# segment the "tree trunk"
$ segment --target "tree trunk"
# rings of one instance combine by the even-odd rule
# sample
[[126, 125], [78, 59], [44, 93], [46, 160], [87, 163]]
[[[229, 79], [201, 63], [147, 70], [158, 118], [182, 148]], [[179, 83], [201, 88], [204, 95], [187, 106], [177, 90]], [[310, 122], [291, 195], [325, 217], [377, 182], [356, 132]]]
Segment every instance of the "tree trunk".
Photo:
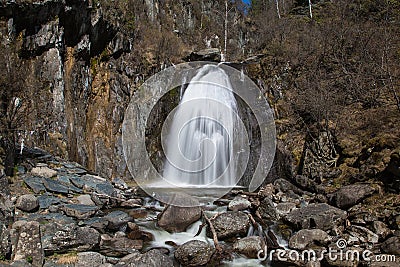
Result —
[[309, 2], [309, 10], [310, 18], [312, 19], [313, 18], [312, 9], [312, 4], [311, 0], [307, 1]]
[[276, 6], [278, 18], [281, 19], [281, 17], [279, 7], [279, 0], [274, 1], [276, 2]]

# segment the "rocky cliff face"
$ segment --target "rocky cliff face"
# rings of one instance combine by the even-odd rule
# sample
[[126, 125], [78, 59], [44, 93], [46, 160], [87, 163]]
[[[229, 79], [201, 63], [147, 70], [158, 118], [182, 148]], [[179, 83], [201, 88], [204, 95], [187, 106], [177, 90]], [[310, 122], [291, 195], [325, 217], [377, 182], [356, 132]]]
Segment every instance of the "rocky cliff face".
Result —
[[[121, 138], [121, 126], [124, 116], [124, 111], [132, 93], [147, 77], [165, 67], [172, 61], [179, 62], [188, 51], [206, 46], [192, 40], [201, 38], [199, 28], [212, 27], [209, 16], [218, 1], [201, 1], [195, 4], [188, 1], [147, 1], [109, 3], [108, 1], [80, 0], [5, 1], [0, 1], [1, 33], [0, 40], [4, 47], [14, 47], [10, 54], [17, 53], [24, 66], [23, 80], [32, 102], [36, 103], [19, 136], [19, 143], [24, 139], [26, 145], [43, 147], [62, 157], [71, 159], [106, 177], [125, 176], [127, 172], [122, 153]], [[210, 35], [205, 41], [207, 45], [220, 45], [217, 41], [218, 37]]]
[[47, 135], [40, 131], [38, 117], [25, 128], [33, 131], [24, 136], [30, 144], [46, 146], [61, 156], [72, 158], [110, 178], [114, 172], [123, 173], [124, 169], [122, 165], [119, 130], [123, 115], [124, 106], [129, 99], [132, 83], [132, 72], [126, 73], [123, 69], [116, 70], [118, 56], [124, 52], [130, 52], [132, 39], [120, 32], [118, 26], [105, 18], [101, 7], [97, 7], [90, 1], [2, 1], [0, 5], [1, 15], [7, 27], [2, 29], [2, 42], [6, 44], [16, 44], [19, 49], [19, 55], [31, 71], [25, 74], [27, 78], [25, 82], [29, 83], [29, 77], [47, 85], [49, 105], [39, 104], [37, 108], [48, 109], [48, 125], [43, 125]]

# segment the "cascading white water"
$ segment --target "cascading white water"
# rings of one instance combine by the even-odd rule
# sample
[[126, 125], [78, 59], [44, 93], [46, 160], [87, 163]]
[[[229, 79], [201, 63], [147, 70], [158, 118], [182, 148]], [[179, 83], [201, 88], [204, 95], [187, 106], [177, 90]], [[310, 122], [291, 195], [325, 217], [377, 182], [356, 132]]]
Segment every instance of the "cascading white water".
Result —
[[204, 65], [190, 82], [184, 93], [180, 103], [174, 114], [164, 149], [166, 154], [163, 176], [166, 181], [172, 184], [180, 186], [234, 186], [237, 182], [235, 178], [235, 153], [233, 141], [237, 119], [237, 107], [230, 80], [224, 70], [214, 65]]

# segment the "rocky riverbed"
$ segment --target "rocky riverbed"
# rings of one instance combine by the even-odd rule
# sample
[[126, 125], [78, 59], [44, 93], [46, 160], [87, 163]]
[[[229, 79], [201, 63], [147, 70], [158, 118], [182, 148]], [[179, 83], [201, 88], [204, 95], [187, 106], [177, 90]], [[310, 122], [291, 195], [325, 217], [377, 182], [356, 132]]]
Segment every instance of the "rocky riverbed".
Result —
[[[288, 180], [278, 179], [254, 193], [236, 190], [220, 199], [206, 203], [201, 207], [189, 208], [166, 206], [147, 195], [139, 188], [118, 178], [109, 181], [92, 173], [78, 164], [57, 158], [43, 151], [37, 150], [16, 167], [16, 177], [1, 177], [0, 250], [1, 266], [158, 266], [400, 266], [400, 195], [384, 193], [380, 184], [360, 183], [346, 186], [329, 194], [320, 189], [313, 193], [301, 189]], [[360, 257], [349, 258], [343, 257], [332, 258], [325, 252], [334, 248], [337, 254], [346, 251], [370, 252], [367, 259]], [[293, 256], [311, 250], [316, 252], [316, 259]], [[306, 177], [296, 177], [297, 184], [310, 184]], [[378, 262], [383, 256], [390, 260]]]

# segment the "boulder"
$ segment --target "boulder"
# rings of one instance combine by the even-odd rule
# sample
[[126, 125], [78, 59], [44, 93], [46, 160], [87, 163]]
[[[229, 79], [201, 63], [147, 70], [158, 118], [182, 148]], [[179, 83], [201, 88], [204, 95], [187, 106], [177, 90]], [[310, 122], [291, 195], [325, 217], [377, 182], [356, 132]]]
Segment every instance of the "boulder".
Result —
[[36, 167], [32, 168], [31, 173], [31, 174], [35, 176], [39, 176], [47, 178], [49, 178], [53, 177], [57, 175], [57, 171], [51, 169], [45, 166], [41, 167]]
[[19, 209], [23, 211], [29, 212], [36, 211], [39, 207], [39, 202], [36, 196], [32, 194], [21, 195], [17, 200], [16, 205], [16, 207]]
[[89, 206], [95, 206], [95, 204], [91, 198], [91, 196], [87, 194], [83, 194], [85, 195], [80, 195], [75, 199], [77, 200], [79, 204]]
[[121, 211], [113, 211], [103, 218], [108, 221], [108, 225], [107, 228], [113, 231], [118, 231], [122, 229], [126, 229], [127, 223], [129, 222], [133, 222], [134, 220], [132, 217], [125, 212]]
[[10, 231], [6, 225], [0, 222], [0, 255], [8, 255], [11, 251], [11, 245], [9, 241], [10, 239]]
[[[250, 220], [247, 214], [243, 212], [239, 211], [234, 212], [230, 210], [229, 212], [225, 212], [218, 215], [218, 216], [211, 220], [217, 234], [218, 239], [222, 240], [238, 236], [244, 237], [247, 233], [250, 226]], [[211, 231], [207, 227], [207, 234], [210, 238], [212, 235]]]
[[47, 209], [52, 206], [54, 206], [62, 202], [63, 200], [57, 197], [55, 197], [50, 194], [46, 193], [46, 194], [41, 195], [37, 197], [40, 209]]
[[77, 261], [75, 265], [75, 267], [96, 267], [106, 262], [106, 257], [96, 252], [89, 251], [87, 252], [83, 252], [77, 253]]
[[65, 185], [58, 181], [54, 180], [50, 178], [43, 178], [43, 184], [45, 187], [47, 191], [59, 194], [68, 194], [70, 191], [69, 187]]
[[292, 210], [296, 209], [296, 204], [292, 202], [284, 202], [282, 203], [278, 203], [275, 208], [278, 215], [280, 216], [284, 216], [291, 212]]
[[177, 194], [173, 196], [174, 198], [173, 203], [177, 204], [182, 203], [182, 206], [176, 206], [170, 205], [165, 208], [163, 212], [158, 215], [158, 225], [165, 230], [171, 232], [180, 232], [185, 231], [188, 226], [200, 219], [202, 211], [200, 207], [194, 205], [200, 204], [197, 201], [183, 194]]
[[99, 209], [97, 206], [93, 206], [78, 204], [65, 204], [67, 205], [63, 205], [60, 209], [65, 212], [66, 215], [69, 216], [82, 220], [87, 219], [95, 214]]
[[311, 245], [327, 245], [328, 243], [331, 239], [328, 234], [324, 231], [319, 229], [302, 229], [293, 235], [289, 240], [289, 247], [292, 249], [303, 250], [307, 248]]
[[293, 210], [283, 219], [288, 223], [293, 226], [298, 230], [303, 229], [308, 229], [315, 228], [320, 229], [326, 231], [331, 229], [337, 225], [341, 224], [347, 217], [346, 212], [342, 210], [329, 205], [324, 203], [320, 203], [316, 204], [313, 203], [299, 209]]
[[111, 257], [122, 257], [132, 253], [136, 250], [138, 250], [142, 249], [143, 245], [143, 241], [141, 240], [133, 240], [123, 236], [119, 236], [111, 237], [106, 234], [101, 235], [100, 250], [101, 254]]
[[204, 49], [199, 51], [195, 51], [190, 54], [187, 58], [187, 60], [192, 61], [214, 61], [219, 62], [221, 59], [221, 51], [217, 48], [207, 48], [209, 49]]
[[66, 224], [52, 223], [50, 224], [45, 224], [41, 226], [42, 238], [41, 238], [44, 251], [46, 255], [50, 255], [54, 253], [59, 253], [71, 251], [86, 251], [91, 250], [99, 246], [100, 240], [100, 235], [98, 231], [92, 228], [88, 227], [79, 227], [73, 223]]
[[286, 193], [292, 192], [299, 195], [303, 195], [304, 193], [304, 191], [300, 189], [288, 181], [288, 180], [280, 178], [280, 179], [275, 180], [274, 183], [275, 188], [276, 188], [280, 191]]
[[375, 189], [371, 186], [367, 184], [355, 184], [351, 185], [345, 186], [340, 189], [334, 193], [328, 196], [329, 199], [331, 204], [336, 206], [340, 208], [346, 209], [353, 206], [361, 201], [375, 192]]
[[236, 241], [233, 245], [233, 247], [234, 251], [244, 255], [247, 257], [252, 258], [257, 258], [258, 254], [260, 250], [266, 251], [266, 245], [263, 238], [262, 238], [258, 236], [248, 236], [250, 237], [245, 237]]
[[372, 244], [378, 243], [379, 238], [377, 234], [374, 233], [370, 230], [364, 227], [356, 225], [352, 225], [351, 227], [347, 229], [351, 236], [355, 237], [362, 243], [374, 243]]
[[12, 261], [21, 261], [25, 260], [29, 258], [33, 266], [42, 266], [44, 261], [44, 254], [42, 246], [40, 230], [40, 226], [39, 222], [35, 221], [24, 222], [20, 221], [13, 224], [14, 236], [15, 237], [11, 239], [17, 243], [13, 243], [13, 249]]
[[381, 244], [381, 247], [382, 251], [388, 254], [395, 255], [400, 255], [400, 237], [398, 236], [393, 236]]
[[197, 240], [191, 240], [178, 247], [174, 254], [175, 257], [179, 263], [183, 266], [201, 266], [207, 264], [210, 260], [214, 252], [214, 248], [205, 242]]
[[372, 224], [372, 228], [373, 232], [379, 236], [379, 239], [385, 240], [384, 239], [391, 234], [391, 231], [385, 223], [380, 221], [374, 221]]
[[245, 210], [246, 209], [250, 207], [251, 205], [250, 201], [244, 198], [240, 197], [236, 197], [231, 201], [229, 202], [228, 206], [228, 210], [235, 211]]
[[135, 252], [124, 257], [114, 266], [116, 267], [159, 267], [174, 266], [172, 259], [158, 250], [154, 249], [142, 254], [138, 252]]
[[26, 177], [23, 179], [25, 184], [36, 194], [38, 194], [41, 192], [45, 192], [46, 190], [45, 185], [44, 187], [42, 179], [41, 177], [33, 176], [28, 176], [30, 177]]
[[257, 210], [260, 214], [263, 219], [268, 222], [273, 222], [278, 221], [280, 217], [273, 202], [272, 201], [268, 196], [267, 198], [265, 198], [261, 201], [259, 206]]

